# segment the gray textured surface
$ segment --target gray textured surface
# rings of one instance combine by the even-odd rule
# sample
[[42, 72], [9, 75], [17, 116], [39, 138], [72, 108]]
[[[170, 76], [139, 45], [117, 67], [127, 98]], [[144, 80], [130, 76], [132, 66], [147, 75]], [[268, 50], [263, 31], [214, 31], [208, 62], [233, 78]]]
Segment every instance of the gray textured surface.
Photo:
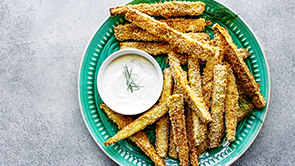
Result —
[[[0, 117], [0, 165], [117, 165], [100, 150], [90, 135], [83, 121], [80, 111], [77, 94], [77, 80], [80, 61], [89, 40], [98, 27], [109, 14], [108, 9], [126, 2], [126, 0], [121, 0], [110, 1], [106, 0], [66, 1], [57, 0], [47, 1], [40, 0], [32, 1], [6, 1], [0, 0], [0, 104], [1, 108]], [[295, 69], [294, 25], [295, 19], [295, 1], [291, 0], [280, 1], [270, 0], [245, 0], [239, 1], [221, 0], [240, 14], [255, 32], [265, 52], [268, 61], [271, 78], [271, 98], [267, 117], [259, 135], [252, 145], [241, 158], [232, 165], [293, 165], [295, 161], [295, 132], [293, 128], [295, 124], [295, 114], [293, 113], [295, 105], [294, 85]]]

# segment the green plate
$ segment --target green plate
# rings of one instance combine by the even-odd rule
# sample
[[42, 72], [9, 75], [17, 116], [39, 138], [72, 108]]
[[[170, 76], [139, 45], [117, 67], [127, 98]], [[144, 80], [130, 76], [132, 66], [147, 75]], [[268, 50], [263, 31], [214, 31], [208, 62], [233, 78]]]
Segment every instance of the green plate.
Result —
[[[116, 126], [112, 124], [103, 111], [98, 108], [102, 102], [97, 90], [96, 80], [96, 76], [100, 66], [104, 60], [112, 53], [119, 50], [119, 43], [115, 38], [113, 34], [113, 27], [119, 24], [125, 23], [126, 21], [123, 16], [109, 17], [99, 28], [91, 40], [86, 50], [81, 63], [78, 82], [80, 106], [83, 117], [88, 128], [93, 138], [104, 152], [119, 165], [155, 165], [141, 150], [128, 140], [122, 140], [108, 147], [102, 145], [106, 140], [116, 134], [118, 130]], [[245, 48], [249, 50], [250, 56], [246, 61], [247, 65], [257, 81], [260, 85], [261, 94], [265, 97], [267, 104], [264, 109], [256, 111], [257, 116], [264, 121], [267, 111], [270, 92], [270, 84], [269, 73], [267, 63], [261, 47], [252, 31], [240, 17], [235, 17], [236, 13], [218, 2], [210, 0], [202, 0], [206, 5], [206, 12], [201, 16], [214, 23], [218, 23], [227, 28], [235, 44], [240, 48]], [[253, 142], [260, 130], [263, 124], [253, 116], [249, 116], [238, 124], [236, 137], [236, 141], [232, 142], [223, 142], [219, 147], [212, 150], [208, 150], [199, 157], [199, 162], [201, 166], [214, 165], [229, 165], [239, 158]], [[154, 143], [154, 130], [155, 126], [151, 125], [144, 130], [148, 135], [152, 143]], [[167, 67], [165, 63], [165, 56], [158, 56], [156, 59], [163, 69]], [[130, 4], [158, 2], [160, 0], [134, 0]], [[167, 157], [165, 161], [167, 165], [178, 165], [178, 161]], [[219, 10], [228, 11], [226, 15], [220, 15]], [[212, 31], [209, 27], [204, 30], [212, 35]]]

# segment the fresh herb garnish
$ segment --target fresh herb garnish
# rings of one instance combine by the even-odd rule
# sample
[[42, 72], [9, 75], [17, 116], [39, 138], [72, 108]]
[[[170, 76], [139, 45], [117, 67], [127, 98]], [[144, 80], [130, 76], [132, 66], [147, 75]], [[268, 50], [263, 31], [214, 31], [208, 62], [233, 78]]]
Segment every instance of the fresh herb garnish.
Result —
[[123, 69], [123, 73], [126, 80], [126, 82], [125, 82], [127, 86], [127, 92], [129, 89], [132, 94], [133, 92], [134, 91], [139, 90], [139, 89], [144, 86], [140, 86], [134, 82], [135, 81], [131, 78], [132, 72], [132, 68], [129, 70], [127, 65], [125, 65]]
[[238, 103], [239, 101], [239, 106], [241, 109], [243, 111], [247, 113], [247, 116], [252, 116], [256, 119], [262, 123], [264, 122], [260, 119], [260, 117], [253, 111], [255, 110], [252, 110], [248, 105], [249, 103], [250, 102], [243, 99], [239, 98]]
[[209, 15], [204, 17], [207, 19], [214, 19], [221, 20], [223, 19], [230, 20], [234, 19], [238, 17], [238, 15], [233, 13], [229, 10], [225, 8], [215, 8], [213, 11], [215, 12], [209, 12]]

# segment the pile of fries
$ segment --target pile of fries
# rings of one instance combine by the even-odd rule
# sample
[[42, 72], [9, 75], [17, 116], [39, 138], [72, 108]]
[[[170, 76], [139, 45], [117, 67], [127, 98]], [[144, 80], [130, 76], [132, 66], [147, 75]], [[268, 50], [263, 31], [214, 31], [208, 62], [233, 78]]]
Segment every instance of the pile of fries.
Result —
[[[249, 56], [248, 50], [237, 48], [227, 30], [217, 23], [212, 26], [214, 33], [214, 39], [210, 39], [209, 34], [202, 32], [211, 22], [201, 18], [187, 18], [203, 14], [206, 5], [201, 2], [182, 2], [174, 1], [163, 3], [128, 5], [110, 9], [112, 17], [121, 13], [130, 23], [123, 25], [119, 25], [114, 28], [115, 36], [120, 42], [121, 49], [130, 48], [137, 48], [155, 56], [159, 54], [168, 54], [167, 62], [170, 67], [164, 70], [164, 84], [162, 94], [157, 104], [136, 119], [113, 112], [104, 103], [100, 106], [111, 120], [118, 125], [119, 130], [117, 134], [106, 141], [103, 145], [108, 146], [122, 139], [129, 138], [133, 142], [158, 165], [165, 165], [164, 158], [168, 156], [179, 160], [181, 165], [198, 165], [198, 156], [208, 149], [218, 147], [221, 139], [225, 134], [228, 141], [235, 141], [237, 123], [247, 116], [247, 112], [254, 108], [261, 109], [265, 107], [265, 100], [259, 90], [259, 86], [243, 60]], [[156, 141], [155, 148], [142, 130], [149, 125], [156, 122]], [[157, 20], [151, 16], [160, 16], [166, 19]], [[181, 65], [187, 65], [188, 70], [184, 71]], [[249, 102], [246, 98], [250, 98], [253, 102]]]

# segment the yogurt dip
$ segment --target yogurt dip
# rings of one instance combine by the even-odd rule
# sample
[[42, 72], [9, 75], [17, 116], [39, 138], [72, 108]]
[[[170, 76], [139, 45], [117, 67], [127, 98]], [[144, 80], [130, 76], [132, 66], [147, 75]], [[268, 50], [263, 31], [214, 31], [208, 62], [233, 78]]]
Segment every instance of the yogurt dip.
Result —
[[[162, 91], [163, 83], [163, 79], [162, 72], [158, 64], [153, 57], [148, 54], [144, 52], [140, 51], [140, 54], [134, 52], [135, 49], [130, 49], [132, 50], [129, 54], [128, 51], [120, 50], [124, 52], [112, 58], [112, 55], [106, 59], [106, 60], [102, 65], [99, 72], [98, 77], [98, 87], [99, 93], [104, 103], [113, 110], [119, 113], [128, 115], [132, 115], [141, 113], [145, 111], [154, 105], [158, 99]], [[105, 62], [108, 64], [104, 64]]]

